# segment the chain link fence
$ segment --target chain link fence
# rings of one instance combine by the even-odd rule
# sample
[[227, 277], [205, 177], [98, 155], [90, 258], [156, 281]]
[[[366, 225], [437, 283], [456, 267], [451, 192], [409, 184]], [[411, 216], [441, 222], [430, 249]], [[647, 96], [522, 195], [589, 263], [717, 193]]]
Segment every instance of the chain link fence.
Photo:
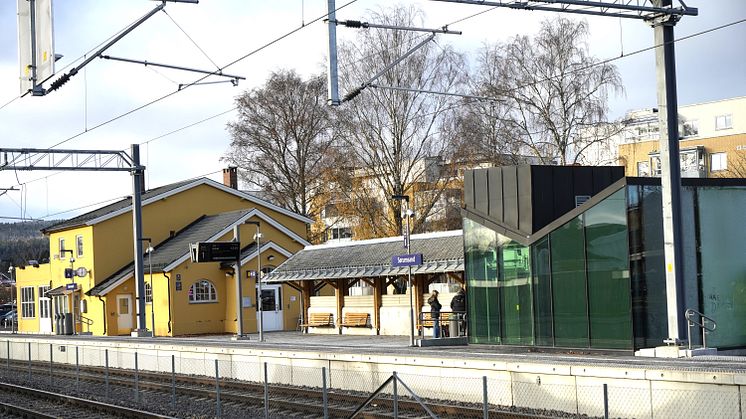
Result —
[[381, 362], [349, 362], [265, 355], [249, 355], [226, 350], [218, 354], [207, 351], [186, 352], [126, 347], [107, 347], [88, 345], [63, 345], [31, 341], [26, 342], [6, 340], [0, 344], [0, 377], [6, 382], [123, 404], [178, 417], [288, 417], [296, 406], [314, 406], [316, 413], [303, 417], [353, 417], [357, 415], [385, 417], [492, 418], [510, 414], [519, 417], [523, 414], [551, 417], [674, 418], [741, 418], [739, 386], [641, 379], [607, 378], [522, 372], [473, 370], [465, 368], [437, 368]]

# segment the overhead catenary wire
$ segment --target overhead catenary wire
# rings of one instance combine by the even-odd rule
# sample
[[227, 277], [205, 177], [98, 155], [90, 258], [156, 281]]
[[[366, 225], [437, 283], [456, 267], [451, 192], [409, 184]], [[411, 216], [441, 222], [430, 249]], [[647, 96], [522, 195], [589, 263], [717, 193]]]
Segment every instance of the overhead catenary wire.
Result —
[[[161, 96], [135, 108], [97, 124], [86, 131], [82, 131], [56, 143], [48, 148], [54, 148], [73, 140], [87, 133], [132, 114], [136, 112], [168, 98], [200, 82], [206, 78], [212, 75], [218, 74], [225, 69], [234, 65], [257, 53], [262, 51], [307, 27], [309, 24], [321, 21], [327, 17], [329, 13], [327, 12], [310, 21], [308, 24], [297, 27], [252, 50], [211, 73], [203, 76], [192, 82], [187, 84], [181, 85], [181, 88]], [[334, 10], [338, 11], [358, 1], [359, 0], [351, 0]]]

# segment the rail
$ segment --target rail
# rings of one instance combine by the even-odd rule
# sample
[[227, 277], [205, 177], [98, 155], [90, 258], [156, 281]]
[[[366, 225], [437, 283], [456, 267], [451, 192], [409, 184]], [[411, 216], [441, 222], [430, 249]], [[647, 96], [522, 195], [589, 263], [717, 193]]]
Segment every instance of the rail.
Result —
[[94, 322], [93, 320], [84, 316], [81, 315], [76, 319], [78, 323], [82, 325], [86, 325], [87, 329], [87, 332], [90, 333], [90, 327]]
[[[685, 311], [685, 315], [688, 325], [687, 329], [688, 337], [688, 350], [692, 349], [692, 335], [691, 331], [693, 326], [698, 325], [702, 331], [702, 349], [707, 348], [706, 343], [706, 336], [707, 332], [712, 332], [716, 330], [717, 324], [713, 319], [694, 309], [688, 309]], [[707, 325], [709, 320], [711, 327]]]

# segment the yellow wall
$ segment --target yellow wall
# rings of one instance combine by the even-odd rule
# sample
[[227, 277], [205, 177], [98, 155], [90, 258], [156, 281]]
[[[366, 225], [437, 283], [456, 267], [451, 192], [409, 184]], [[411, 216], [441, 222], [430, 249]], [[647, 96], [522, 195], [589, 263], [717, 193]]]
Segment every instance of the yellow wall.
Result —
[[[18, 332], [37, 332], [39, 329], [39, 286], [49, 286], [49, 264], [41, 264], [39, 268], [27, 267], [24, 269], [15, 269], [15, 276], [18, 286], [16, 288], [16, 304], [18, 319]], [[22, 318], [21, 289], [33, 285], [34, 289], [35, 308], [34, 312], [35, 316], [30, 318]]]
[[[86, 303], [87, 311], [83, 316], [93, 321], [90, 331], [98, 335], [105, 333], [109, 335], [130, 334], [127, 329], [118, 327], [116, 295], [132, 295], [132, 326], [137, 329], [134, 279], [129, 279], [102, 298], [85, 296], [87, 291], [132, 261], [133, 247], [131, 210], [113, 218], [93, 225], [50, 233], [50, 263], [37, 269], [44, 274], [33, 276], [29, 274], [35, 268], [27, 268], [26, 274], [19, 270], [18, 282], [19, 288], [28, 284], [38, 285], [50, 283], [53, 288], [69, 283], [70, 279], [64, 279], [64, 269], [71, 266], [69, 253], [59, 256], [59, 238], [65, 238], [65, 248], [73, 251], [73, 268], [85, 267], [89, 272], [85, 277], [73, 279], [79, 284], [79, 294]], [[187, 261], [166, 276], [161, 273], [153, 274], [156, 335], [202, 333], [216, 333], [235, 332], [235, 313], [235, 286], [231, 276], [228, 281], [217, 263], [195, 265]], [[143, 236], [151, 238], [154, 246], [168, 238], [171, 232], [179, 232], [203, 215], [212, 215], [227, 211], [257, 209], [300, 236], [306, 238], [306, 225], [301, 221], [265, 207], [261, 206], [209, 185], [201, 185], [143, 206]], [[190, 285], [201, 278], [209, 279], [215, 286], [218, 293], [218, 304], [188, 304], [187, 295]], [[304, 247], [266, 222], [262, 222], [263, 242], [272, 241], [293, 253]], [[255, 310], [245, 309], [245, 331], [256, 331]], [[35, 319], [21, 320], [22, 331], [38, 332], [38, 302]], [[243, 246], [252, 242], [256, 226], [242, 225], [241, 232]], [[148, 329], [152, 329], [151, 304], [146, 304], [146, 324]], [[253, 284], [244, 288], [244, 296], [250, 296], [254, 304], [255, 293]], [[286, 315], [287, 329], [296, 327], [288, 317], [296, 316], [293, 306]], [[77, 251], [76, 240], [77, 235], [83, 236], [83, 251], [80, 256]], [[276, 266], [286, 259], [275, 251], [272, 265]], [[176, 275], [182, 275], [182, 291], [176, 291]], [[169, 290], [171, 294], [171, 331], [168, 324]], [[283, 292], [283, 303], [288, 302], [291, 291]], [[232, 232], [221, 239], [232, 240]], [[83, 325], [77, 331], [85, 331], [89, 328]], [[266, 251], [263, 258], [271, 254]], [[150, 279], [146, 272], [146, 283]]]

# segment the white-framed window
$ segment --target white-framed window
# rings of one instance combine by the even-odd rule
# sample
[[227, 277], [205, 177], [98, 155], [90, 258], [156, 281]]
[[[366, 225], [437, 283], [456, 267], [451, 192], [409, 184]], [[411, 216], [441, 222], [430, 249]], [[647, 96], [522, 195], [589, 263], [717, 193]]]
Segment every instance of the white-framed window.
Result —
[[35, 289], [32, 285], [31, 287], [23, 287], [21, 290], [21, 314], [22, 318], [35, 318]]
[[150, 283], [146, 282], [145, 285], [145, 302], [149, 304], [150, 303], [152, 303], [153, 299], [152, 292], [152, 288]]
[[730, 114], [726, 114], [724, 115], [720, 115], [716, 116], [715, 121], [715, 129], [717, 130], [728, 129], [732, 128], [732, 115]]
[[648, 161], [639, 161], [641, 162], [637, 162], [637, 176], [642, 177], [646, 177], [650, 176], [650, 165]]
[[329, 228], [327, 238], [328, 236], [328, 240], [334, 240], [347, 239], [352, 237], [352, 231], [350, 227], [333, 227]]
[[710, 156], [710, 170], [713, 172], [718, 171], [722, 171], [727, 170], [727, 152], [721, 152], [719, 153], [712, 153]]
[[188, 293], [189, 303], [200, 303], [217, 302], [217, 297], [216, 290], [213, 284], [209, 281], [203, 279], [193, 284], [189, 289]]
[[65, 254], [64, 250], [66, 250], [65, 245], [65, 239], [63, 238], [59, 238], [58, 243], [59, 257], [60, 259], [64, 259], [65, 258]]
[[50, 286], [41, 286], [38, 288], [39, 296], [39, 318], [50, 318], [50, 305], [51, 299], [45, 294], [50, 290]]
[[84, 252], [83, 240], [83, 236], [81, 235], [77, 235], [75, 240], [76, 244], [76, 249], [77, 257], [79, 258], [83, 256]]

